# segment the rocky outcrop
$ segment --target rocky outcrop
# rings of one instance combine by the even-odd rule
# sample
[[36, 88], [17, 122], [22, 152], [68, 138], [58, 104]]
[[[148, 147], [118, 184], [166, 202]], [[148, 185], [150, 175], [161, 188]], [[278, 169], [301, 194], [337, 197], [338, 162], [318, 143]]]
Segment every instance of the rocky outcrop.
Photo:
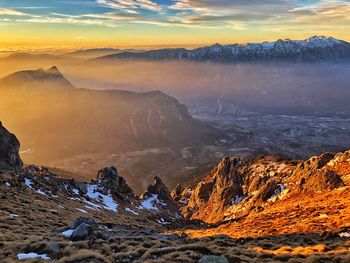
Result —
[[0, 170], [8, 170], [17, 171], [21, 168], [23, 164], [20, 158], [19, 153], [20, 144], [15, 135], [6, 130], [2, 125], [1, 120], [0, 123]]
[[[265, 210], [268, 206], [273, 205], [278, 201], [303, 195], [306, 197], [324, 191], [330, 191], [343, 187], [349, 186], [350, 180], [350, 150], [336, 155], [332, 153], [326, 153], [319, 156], [315, 156], [303, 162], [287, 160], [273, 156], [269, 156], [248, 160], [232, 157], [226, 157], [213, 169], [211, 173], [190, 190], [180, 186], [173, 190], [172, 194], [174, 198], [178, 203], [185, 218], [192, 219], [200, 219], [210, 223], [241, 217], [248, 214], [252, 211], [259, 212]], [[186, 196], [185, 192], [190, 194]]]
[[128, 185], [123, 177], [119, 176], [118, 172], [116, 167], [112, 166], [108, 166], [110, 167], [105, 167], [100, 170], [99, 170], [95, 181], [94, 179], [91, 183], [97, 185], [97, 187], [98, 191], [104, 194], [106, 194], [111, 193], [113, 197], [114, 196], [119, 198], [119, 199], [123, 200], [127, 199], [128, 196], [134, 196], [133, 191]]
[[173, 199], [171, 195], [171, 193], [167, 186], [165, 185], [159, 177], [154, 177], [154, 184], [150, 185], [145, 192], [141, 195], [141, 199], [144, 200], [150, 200], [155, 199], [151, 202], [156, 206], [160, 204], [162, 207], [167, 209], [170, 211], [178, 213], [179, 211], [176, 203]]
[[185, 217], [189, 218], [195, 216], [204, 217], [210, 221], [215, 220], [217, 216], [221, 215], [225, 209], [235, 197], [243, 196], [243, 176], [241, 172], [238, 168], [244, 162], [239, 158], [231, 157], [225, 157], [221, 163], [211, 172], [211, 174], [198, 184], [194, 189], [187, 205], [183, 210]]
[[294, 172], [293, 177], [297, 180], [299, 185], [298, 190], [301, 192], [314, 192], [328, 190], [332, 190], [340, 187], [345, 185], [340, 175], [333, 171], [328, 169], [326, 165], [328, 163], [333, 159], [335, 155], [331, 153], [325, 153], [320, 156], [316, 156], [312, 157], [308, 160], [300, 164]]

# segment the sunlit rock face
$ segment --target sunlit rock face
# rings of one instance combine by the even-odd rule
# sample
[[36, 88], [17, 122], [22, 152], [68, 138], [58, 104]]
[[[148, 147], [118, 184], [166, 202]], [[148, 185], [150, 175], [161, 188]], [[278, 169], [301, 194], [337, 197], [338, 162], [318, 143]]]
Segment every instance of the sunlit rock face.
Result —
[[0, 170], [15, 170], [13, 171], [19, 170], [22, 166], [22, 162], [19, 155], [19, 150], [20, 144], [15, 135], [12, 134], [3, 127], [1, 121], [0, 122]]
[[205, 177], [196, 185], [192, 189], [181, 187], [177, 187], [172, 193], [173, 197], [178, 203], [185, 218], [196, 219], [200, 219], [209, 222], [216, 222], [238, 218], [249, 214], [253, 212], [260, 212], [273, 207], [276, 202], [281, 202], [303, 196], [307, 198], [321, 192], [328, 192], [349, 186], [349, 178], [350, 156], [349, 151], [335, 155], [332, 153], [326, 153], [319, 156], [315, 156], [305, 161], [297, 161], [287, 160], [282, 158], [270, 156], [249, 160], [233, 157], [226, 157]]

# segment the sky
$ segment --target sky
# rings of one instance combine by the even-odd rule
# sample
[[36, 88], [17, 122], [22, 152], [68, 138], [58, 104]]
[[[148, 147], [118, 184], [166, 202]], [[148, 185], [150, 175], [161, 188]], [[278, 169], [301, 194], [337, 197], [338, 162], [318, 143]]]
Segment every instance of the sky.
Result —
[[331, 36], [345, 40], [350, 41], [350, 0], [175, 0], [0, 0], [0, 47], [10, 47], [21, 46], [42, 47], [46, 46], [61, 47], [86, 46], [97, 47], [117, 47], [197, 45], [217, 43], [239, 43], [269, 41], [281, 38], [302, 39], [315, 35]]

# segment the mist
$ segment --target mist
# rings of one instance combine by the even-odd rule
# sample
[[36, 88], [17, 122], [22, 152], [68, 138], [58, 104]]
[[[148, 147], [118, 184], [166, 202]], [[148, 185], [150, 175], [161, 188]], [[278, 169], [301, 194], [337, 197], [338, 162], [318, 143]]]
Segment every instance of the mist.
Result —
[[[339, 151], [349, 147], [350, 88], [350, 65], [337, 63], [251, 63], [227, 64], [181, 61], [91, 61], [74, 56], [36, 55], [17, 54], [0, 60], [0, 78], [21, 70], [46, 69], [55, 65], [62, 74], [74, 87], [63, 85], [66, 81], [55, 83], [55, 78], [37, 79], [30, 77], [14, 77], [15, 82], [8, 84], [0, 79], [0, 118], [6, 127], [16, 134], [21, 142], [21, 154], [25, 163], [43, 164], [61, 168], [82, 179], [93, 178], [103, 165], [113, 164], [121, 168], [128, 181], [135, 187], [139, 187], [139, 178], [147, 174], [144, 183], [149, 183], [156, 171], [165, 174], [166, 182], [173, 184], [178, 176], [187, 178], [192, 172], [192, 167], [205, 167], [220, 160], [224, 155], [255, 156], [263, 154], [278, 154], [294, 158], [303, 158], [326, 151]], [[158, 160], [164, 158], [165, 162], [156, 166]], [[149, 92], [157, 90], [165, 93]]]
[[347, 102], [350, 97], [350, 90], [348, 86], [350, 79], [350, 65], [337, 63], [255, 63], [223, 64], [180, 61], [160, 61], [156, 62], [136, 61], [91, 61], [68, 56], [58, 57], [51, 55], [37, 55], [33, 57], [19, 56], [0, 60], [0, 77], [19, 70], [45, 68], [56, 65], [67, 79], [79, 88], [102, 90], [108, 89], [138, 91], [145, 91], [160, 90], [177, 99], [191, 109], [198, 109], [223, 113], [229, 113], [233, 108], [241, 110], [271, 114], [304, 115], [323, 115], [327, 116], [337, 114], [347, 116], [350, 112], [350, 107]]

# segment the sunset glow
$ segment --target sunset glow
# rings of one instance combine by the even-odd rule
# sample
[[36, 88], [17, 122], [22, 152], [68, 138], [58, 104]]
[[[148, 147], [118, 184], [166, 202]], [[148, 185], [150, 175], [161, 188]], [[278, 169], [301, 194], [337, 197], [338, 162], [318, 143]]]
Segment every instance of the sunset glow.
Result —
[[111, 46], [115, 47], [156, 46], [172, 46], [181, 45], [193, 46], [218, 42], [223, 43], [236, 43], [268, 41], [283, 38], [303, 39], [315, 34], [320, 35], [332, 36], [349, 41], [350, 19], [350, 1], [344, 0], [268, 0], [264, 1], [222, 0], [95, 0], [73, 0], [69, 1], [59, 0], [20, 0], [16, 1], [8, 0], [1, 0], [0, 5], [0, 46], [2, 50], [24, 47], [51, 47], [58, 48]]

